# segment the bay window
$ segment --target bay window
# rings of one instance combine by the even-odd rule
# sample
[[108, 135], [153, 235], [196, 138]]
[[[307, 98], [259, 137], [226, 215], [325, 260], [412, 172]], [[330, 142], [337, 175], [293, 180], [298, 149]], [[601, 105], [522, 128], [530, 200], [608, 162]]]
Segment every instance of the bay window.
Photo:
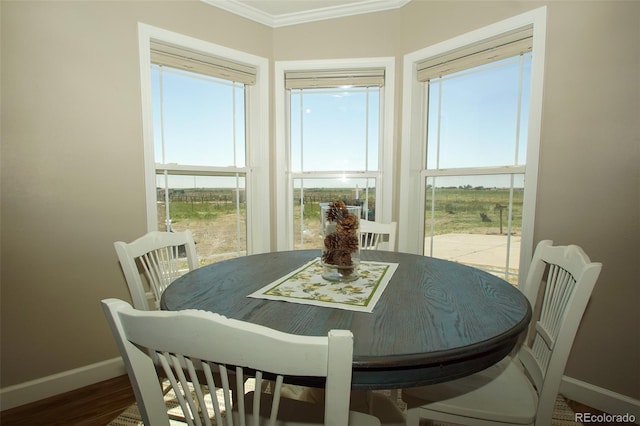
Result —
[[141, 55], [141, 66], [148, 69], [141, 74], [149, 101], [145, 106], [145, 153], [147, 168], [147, 192], [148, 228], [171, 232], [188, 229], [192, 231], [201, 263], [205, 264], [228, 258], [269, 250], [268, 216], [260, 206], [268, 202], [268, 138], [261, 132], [268, 124], [266, 118], [266, 90], [258, 86], [266, 83], [266, 61], [218, 46], [143, 25], [141, 29], [141, 52], [146, 50], [148, 55]]
[[456, 261], [486, 270], [514, 283], [522, 282], [532, 254], [540, 126], [544, 45], [544, 11], [538, 10], [473, 32], [405, 56], [405, 112], [403, 130], [403, 168], [401, 172], [401, 217], [417, 222], [416, 230], [400, 227], [400, 249]]
[[361, 205], [363, 217], [372, 220], [391, 220], [392, 130], [393, 90], [389, 88], [388, 81], [392, 81], [393, 69], [391, 60], [347, 61], [278, 63], [276, 74], [281, 84], [277, 85], [278, 175], [278, 247], [285, 249], [321, 248], [320, 223], [320, 204], [340, 199], [351, 205]]

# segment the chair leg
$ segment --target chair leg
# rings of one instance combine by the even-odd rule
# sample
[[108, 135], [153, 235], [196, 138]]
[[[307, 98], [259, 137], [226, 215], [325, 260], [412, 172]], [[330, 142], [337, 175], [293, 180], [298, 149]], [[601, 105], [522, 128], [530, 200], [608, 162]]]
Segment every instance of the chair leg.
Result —
[[413, 408], [415, 409], [408, 409], [406, 412], [406, 426], [419, 426], [420, 420], [419, 409], [417, 408]]

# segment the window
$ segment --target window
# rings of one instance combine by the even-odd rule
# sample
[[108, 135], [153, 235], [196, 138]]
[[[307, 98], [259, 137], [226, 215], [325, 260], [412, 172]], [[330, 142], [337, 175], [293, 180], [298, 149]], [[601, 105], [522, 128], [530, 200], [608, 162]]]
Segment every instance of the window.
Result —
[[250, 129], [261, 119], [261, 114], [256, 114], [255, 102], [260, 105], [260, 90], [256, 87], [262, 62], [247, 63], [232, 52], [215, 46], [151, 28], [145, 38], [149, 61], [141, 60], [141, 67], [146, 66], [149, 73], [143, 73], [143, 82], [148, 79], [149, 110], [144, 113], [152, 131], [145, 132], [145, 155], [147, 159], [147, 198], [149, 230], [180, 231], [187, 229], [192, 231], [201, 263], [205, 264], [250, 253], [269, 250], [268, 233], [255, 224], [265, 218], [254, 213], [261, 197], [268, 199], [268, 185], [264, 195], [255, 195], [266, 188], [259, 179], [269, 180], [251, 169], [268, 169], [268, 157], [257, 161], [250, 151], [261, 151], [262, 140], [249, 138]]
[[315, 69], [304, 63], [279, 63], [283, 83], [279, 108], [281, 115], [278, 124], [282, 130], [277, 143], [284, 148], [278, 158], [282, 164], [280, 178], [284, 188], [279, 197], [278, 215], [286, 219], [277, 223], [286, 230], [278, 233], [278, 247], [299, 249], [322, 248], [322, 239], [320, 233], [320, 204], [340, 199], [351, 205], [362, 205], [363, 216], [371, 220], [390, 220], [391, 206], [381, 202], [386, 197], [390, 197], [391, 156], [390, 139], [385, 131], [390, 129], [388, 111], [392, 111], [392, 95], [384, 84], [392, 72], [391, 61], [363, 64], [354, 67], [354, 62], [346, 61], [330, 68], [320, 62]]
[[411, 193], [407, 192], [402, 198], [419, 213], [410, 212], [419, 223], [419, 238], [404, 234], [417, 252], [460, 262], [484, 269], [514, 283], [519, 282], [524, 274], [523, 261], [530, 259], [538, 156], [541, 73], [532, 74], [533, 65], [540, 66], [543, 49], [534, 49], [535, 24], [517, 26], [515, 18], [513, 24], [507, 21], [465, 36], [416, 54], [407, 66], [414, 70], [408, 83], [412, 106], [406, 147], [414, 155], [419, 152], [418, 159], [407, 160], [416, 168], [403, 174], [403, 180], [411, 183]]
[[427, 107], [426, 167], [422, 172], [425, 178], [425, 254], [455, 260], [491, 271], [517, 283], [522, 225], [523, 182], [526, 163], [526, 142], [531, 53], [523, 53], [517, 56], [430, 79], [425, 84]]

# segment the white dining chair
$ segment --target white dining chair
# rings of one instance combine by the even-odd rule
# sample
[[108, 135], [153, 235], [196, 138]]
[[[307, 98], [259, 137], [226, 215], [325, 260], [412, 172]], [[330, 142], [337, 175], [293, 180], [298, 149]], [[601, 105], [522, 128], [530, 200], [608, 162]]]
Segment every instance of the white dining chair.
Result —
[[[119, 241], [114, 244], [132, 299], [134, 307], [143, 310], [149, 310], [149, 300], [153, 300], [154, 308], [159, 310], [160, 300], [163, 292], [173, 281], [187, 272], [198, 268], [199, 264], [195, 243], [190, 229], [185, 231], [171, 232], [152, 231], [130, 243]], [[237, 398], [237, 394], [234, 390], [231, 395], [234, 403]], [[169, 388], [165, 386], [164, 393], [169, 392]], [[143, 275], [147, 283], [146, 287], [143, 283]], [[213, 374], [219, 377], [216, 370]], [[235, 389], [234, 383], [231, 390]]]
[[[252, 425], [252, 418], [260, 418], [260, 424], [279, 425], [380, 425], [379, 420], [372, 415], [349, 411], [353, 345], [353, 336], [349, 330], [332, 330], [325, 336], [301, 336], [288, 334], [258, 325], [228, 318], [208, 312], [194, 310], [180, 311], [145, 311], [136, 309], [126, 302], [116, 299], [104, 299], [102, 306], [125, 364], [143, 420], [146, 425], [170, 425], [159, 377], [167, 377], [189, 425], [211, 425], [213, 418], [217, 425]], [[291, 377], [297, 376], [326, 378], [324, 405], [281, 398], [280, 391], [284, 376]], [[216, 396], [215, 389], [225, 389], [224, 395], [229, 394], [231, 372], [235, 373], [236, 385], [245, 395], [232, 410], [226, 409], [224, 419], [222, 415], [223, 408]], [[270, 393], [245, 391], [245, 379], [249, 376], [255, 377], [255, 389], [262, 389], [261, 380], [271, 379], [275, 385]], [[210, 389], [211, 410], [207, 405], [202, 389]], [[154, 360], [162, 366], [162, 374], [156, 370]], [[219, 371], [221, 380], [215, 380], [214, 369]], [[225, 397], [224, 408], [231, 405], [229, 398]]]
[[[114, 244], [135, 308], [149, 310], [149, 298], [154, 301], [156, 309], [159, 308], [160, 298], [167, 286], [186, 272], [198, 268], [198, 258], [191, 232], [188, 230], [179, 232], [168, 232], [152, 231], [130, 243], [119, 241]], [[146, 279], [149, 289], [143, 284], [141, 273]]]
[[547, 426], [551, 424], [554, 406], [567, 360], [581, 319], [602, 267], [601, 263], [592, 262], [580, 247], [574, 245], [566, 246], [553, 246], [551, 241], [541, 241], [536, 248], [526, 282], [522, 289], [534, 308], [534, 316], [527, 337], [514, 356], [507, 357], [497, 364], [473, 375], [450, 382], [435, 385], [403, 390], [402, 398], [408, 405], [406, 425], [417, 426], [420, 418], [466, 425], [524, 425]]
[[359, 229], [361, 246], [360, 248], [364, 250], [380, 250], [395, 251], [396, 245], [397, 222], [382, 223], [361, 219], [360, 222]]

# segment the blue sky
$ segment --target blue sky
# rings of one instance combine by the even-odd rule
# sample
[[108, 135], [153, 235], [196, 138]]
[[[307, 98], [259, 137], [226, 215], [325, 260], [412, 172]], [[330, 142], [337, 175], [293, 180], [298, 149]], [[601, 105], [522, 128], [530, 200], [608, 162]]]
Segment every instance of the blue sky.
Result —
[[[525, 161], [528, 109], [522, 109], [518, 151], [515, 144], [518, 120], [516, 114], [519, 89], [519, 62], [511, 60], [512, 64], [497, 69], [493, 63], [484, 67], [496, 69], [490, 73], [461, 73], [432, 82], [430, 90], [428, 138], [430, 142], [427, 156], [429, 168], [481, 167], [521, 164]], [[156, 162], [163, 162], [161, 142], [164, 138], [164, 163], [244, 167], [244, 94], [241, 85], [212, 84], [205, 79], [186, 78], [183, 74], [162, 72], [164, 115], [160, 121], [159, 73], [155, 70], [152, 74], [153, 91], [155, 154]], [[291, 100], [291, 157], [293, 171], [331, 171], [378, 170], [379, 94], [377, 89], [334, 90], [305, 91], [303, 96], [295, 90]], [[503, 186], [504, 179], [484, 178], [448, 179], [436, 182], [437, 186], [457, 186], [469, 184], [473, 186]], [[175, 177], [170, 184], [175, 187], [205, 187], [216, 183], [211, 178]], [[525, 61], [523, 95], [523, 105], [528, 105], [530, 61]], [[357, 183], [331, 179], [322, 186], [349, 186]], [[307, 181], [304, 186], [323, 185], [318, 181]], [[235, 185], [235, 180], [226, 180], [219, 185]], [[358, 187], [367, 186], [366, 181], [357, 180]]]
[[[526, 156], [526, 136], [528, 109], [523, 109], [520, 114], [521, 122], [518, 130], [519, 72], [520, 63], [511, 59], [506, 61], [508, 65], [497, 68], [495, 64], [504, 64], [504, 61], [487, 65], [478, 69], [491, 69], [493, 72], [463, 72], [432, 81], [430, 86], [429, 123], [428, 133], [430, 142], [427, 158], [429, 168], [482, 167], [524, 164]], [[530, 61], [525, 61], [522, 96], [523, 104], [528, 106], [529, 100]], [[516, 146], [516, 135], [519, 131], [519, 146]]]
[[224, 167], [230, 166], [245, 167], [244, 136], [244, 92], [242, 85], [222, 84], [211, 84], [207, 79], [189, 78], [182, 73], [162, 72], [163, 96], [163, 127], [160, 119], [161, 103], [159, 94], [160, 80], [160, 72], [152, 72], [154, 119], [155, 162], [163, 162], [161, 144], [163, 137], [165, 144], [165, 155], [164, 162], [194, 165], [212, 165]]
[[291, 97], [291, 154], [292, 170], [296, 172], [305, 171], [367, 171], [378, 170], [378, 160], [380, 97], [378, 88], [354, 88], [341, 90], [327, 89], [308, 92], [295, 91]]

